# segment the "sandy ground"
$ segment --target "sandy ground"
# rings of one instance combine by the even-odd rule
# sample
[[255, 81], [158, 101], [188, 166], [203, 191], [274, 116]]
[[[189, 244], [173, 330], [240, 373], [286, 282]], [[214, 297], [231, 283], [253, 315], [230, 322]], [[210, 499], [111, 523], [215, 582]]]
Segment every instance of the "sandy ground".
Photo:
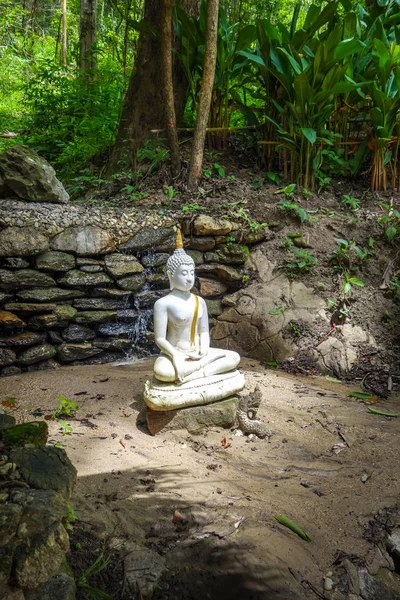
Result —
[[[47, 415], [57, 406], [60, 394], [76, 402], [79, 408], [75, 420], [67, 420], [73, 431], [63, 436], [58, 422], [49, 421], [50, 443], [62, 443], [78, 471], [78, 482], [72, 504], [80, 521], [92, 524], [98, 538], [109, 540], [130, 540], [155, 552], [167, 568], [154, 597], [168, 599], [185, 598], [254, 599], [316, 598], [306, 581], [322, 591], [322, 578], [329, 571], [338, 551], [364, 558], [373, 548], [363, 537], [363, 527], [381, 507], [394, 506], [399, 499], [398, 466], [400, 420], [369, 414], [364, 403], [347, 397], [350, 388], [315, 377], [292, 377], [266, 369], [255, 361], [243, 360], [242, 367], [249, 391], [259, 384], [264, 396], [257, 415], [275, 432], [270, 440], [249, 441], [233, 431], [211, 430], [200, 436], [193, 436], [183, 431], [169, 431], [153, 437], [147, 433], [141, 414], [143, 384], [152, 371], [152, 359], [131, 365], [67, 367], [54, 371], [28, 373], [0, 380], [0, 397], [14, 397], [17, 407], [14, 413], [18, 421], [33, 420], [32, 412], [39, 408]], [[275, 520], [273, 515], [283, 515], [298, 523], [308, 534], [313, 542], [307, 543]], [[376, 407], [400, 412], [399, 399], [377, 402]], [[227, 449], [220, 444], [223, 436], [227, 437]]]

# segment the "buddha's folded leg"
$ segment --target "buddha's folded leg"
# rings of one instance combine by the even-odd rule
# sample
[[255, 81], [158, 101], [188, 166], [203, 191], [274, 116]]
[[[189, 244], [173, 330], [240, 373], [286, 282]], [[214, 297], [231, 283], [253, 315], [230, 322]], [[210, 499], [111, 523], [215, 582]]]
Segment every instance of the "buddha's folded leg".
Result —
[[240, 361], [240, 357], [238, 353], [231, 351], [211, 348], [207, 354], [208, 362], [192, 373], [185, 376], [184, 381], [185, 382], [214, 375], [225, 373], [235, 369], [238, 365]]

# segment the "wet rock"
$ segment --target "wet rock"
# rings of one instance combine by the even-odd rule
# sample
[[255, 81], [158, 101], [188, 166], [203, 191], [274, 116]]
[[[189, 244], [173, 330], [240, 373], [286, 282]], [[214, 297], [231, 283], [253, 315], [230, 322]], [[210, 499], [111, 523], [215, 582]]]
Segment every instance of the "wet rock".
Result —
[[96, 324], [105, 322], [110, 320], [116, 317], [116, 311], [104, 310], [102, 311], [85, 311], [79, 312], [75, 318], [75, 322], [81, 324]]
[[249, 250], [247, 246], [243, 245], [235, 244], [231, 243], [219, 246], [216, 252], [218, 256], [220, 262], [227, 264], [232, 264], [239, 265], [244, 264], [249, 255]]
[[157, 289], [164, 289], [168, 287], [169, 287], [169, 281], [168, 277], [166, 273], [151, 273], [153, 274], [148, 275], [147, 280], [151, 287]]
[[0, 366], [5, 367], [14, 363], [16, 359], [16, 354], [10, 349], [4, 348], [0, 348]]
[[130, 548], [124, 552], [124, 578], [123, 597], [130, 598], [140, 597], [144, 600], [150, 600], [154, 595], [155, 590], [158, 589], [158, 583], [166, 567], [166, 559], [155, 552], [136, 544], [130, 543]]
[[36, 421], [34, 422], [28, 422], [15, 425], [4, 430], [1, 435], [2, 440], [6, 448], [19, 447], [40, 447], [46, 445], [48, 437], [48, 427], [46, 421]]
[[34, 590], [25, 591], [25, 600], [76, 600], [76, 586], [74, 578], [65, 573], [59, 573], [59, 574]]
[[62, 337], [65, 341], [69, 342], [78, 343], [95, 338], [95, 332], [90, 329], [90, 328], [75, 324], [70, 324], [62, 333]]
[[51, 370], [56, 369], [60, 367], [60, 364], [52, 358], [50, 359], [38, 362], [33, 365], [27, 367], [27, 371], [29, 372], [36, 371]]
[[87, 257], [77, 257], [76, 259], [76, 263], [79, 267], [87, 265], [91, 265], [104, 266], [104, 260], [102, 259], [98, 259]]
[[8, 310], [13, 311], [24, 314], [29, 315], [33, 313], [37, 313], [50, 312], [56, 309], [56, 304], [47, 304], [25, 303], [9, 303], [5, 305], [5, 309]]
[[[237, 243], [241, 244], [250, 245], [258, 243], [266, 239], [267, 235], [267, 231], [264, 227], [260, 227], [255, 231], [248, 229], [242, 230], [241, 228], [237, 231], [230, 233], [229, 238]], [[222, 240], [221, 243], [225, 243]], [[272, 232], [268, 232], [269, 234]]]
[[77, 309], [69, 305], [57, 305], [54, 310], [54, 314], [59, 320], [64, 321], [68, 321], [74, 319], [77, 313]]
[[121, 289], [134, 292], [140, 290], [144, 285], [146, 281], [146, 277], [143, 273], [135, 275], [130, 276], [117, 280], [117, 284]]
[[400, 528], [396, 528], [387, 539], [387, 548], [394, 561], [397, 573], [400, 573]]
[[239, 283], [243, 280], [243, 275], [233, 268], [225, 265], [213, 264], [202, 264], [197, 269], [197, 275], [204, 275], [214, 277], [218, 280], [232, 284], [233, 283]]
[[18, 525], [23, 512], [21, 506], [16, 505], [8, 503], [0, 504], [0, 547], [5, 545], [9, 543], [15, 535], [18, 528]]
[[118, 336], [125, 337], [133, 334], [134, 328], [131, 323], [104, 323], [98, 327], [99, 333], [105, 336]]
[[142, 292], [138, 293], [135, 297], [136, 300], [139, 304], [140, 308], [153, 307], [154, 303], [169, 292], [169, 289], [161, 290], [149, 290]]
[[126, 300], [95, 298], [85, 298], [79, 299], [73, 302], [74, 307], [80, 310], [113, 310], [124, 309], [126, 306]]
[[43, 315], [39, 315], [32, 318], [28, 320], [28, 324], [32, 329], [37, 330], [47, 329], [55, 327], [63, 327], [68, 325], [68, 322], [64, 322], [59, 320], [55, 314], [45, 314]]
[[89, 273], [94, 273], [103, 272], [103, 267], [99, 265], [84, 265], [80, 267], [79, 266], [79, 270]]
[[57, 285], [54, 279], [48, 275], [32, 269], [22, 269], [15, 273], [18, 288], [38, 288], [36, 287], [46, 288], [51, 287]]
[[171, 227], [165, 228], [164, 226], [157, 229], [146, 227], [139, 231], [129, 240], [119, 247], [123, 250], [129, 250], [134, 252], [138, 252], [150, 249], [158, 250], [161, 247], [167, 246], [167, 251], [175, 248], [175, 230]]
[[63, 339], [60, 333], [53, 331], [49, 331], [48, 334], [50, 341], [53, 345], [58, 345], [62, 344], [64, 340]]
[[76, 480], [76, 470], [63, 449], [56, 447], [47, 446], [42, 448], [18, 448], [11, 451], [10, 456], [10, 461], [16, 465], [24, 481], [34, 489], [48, 490], [52, 490], [62, 495], [64, 498], [69, 499], [72, 493]]
[[136, 258], [132, 256], [121, 254], [111, 254], [105, 258], [105, 269], [107, 273], [113, 277], [118, 278], [133, 274], [135, 274], [143, 272], [144, 268]]
[[13, 294], [7, 293], [0, 292], [0, 305], [1, 305], [6, 302], [12, 300], [13, 296], [11, 295]]
[[1, 372], [1, 376], [13, 376], [18, 375], [21, 373], [21, 369], [18, 367], [14, 365], [13, 366], [9, 366], [2, 369]]
[[3, 264], [4, 267], [14, 269], [25, 269], [29, 267], [29, 263], [25, 260], [23, 258], [17, 257], [13, 257], [15, 258], [8, 258], [4, 259]]
[[31, 365], [39, 362], [45, 360], [49, 359], [56, 355], [57, 351], [52, 345], [48, 343], [43, 344], [30, 348], [21, 354], [17, 361], [23, 365]]
[[58, 288], [49, 288], [45, 289], [39, 289], [27, 290], [21, 291], [17, 293], [18, 298], [24, 301], [29, 302], [43, 302], [45, 303], [55, 301], [63, 301], [69, 299], [79, 298], [85, 295], [83, 291], [75, 290], [73, 289], [69, 290]]
[[222, 314], [223, 310], [223, 308], [220, 300], [205, 299], [206, 302], [208, 313], [211, 317], [216, 317]]
[[102, 349], [94, 347], [91, 343], [73, 344], [65, 343], [58, 347], [57, 352], [57, 357], [63, 362], [70, 362], [78, 360], [82, 360], [98, 355], [102, 353]]
[[124, 338], [117, 338], [113, 339], [98, 339], [93, 341], [93, 346], [100, 348], [104, 350], [115, 350], [120, 351], [129, 350], [133, 344], [132, 339]]
[[182, 409], [169, 411], [154, 411], [147, 407], [146, 410], [146, 420], [149, 431], [153, 436], [162, 431], [180, 429], [185, 429], [192, 434], [199, 434], [204, 428], [215, 427], [231, 428], [235, 423], [238, 401], [238, 397], [233, 397], [207, 405], [201, 406], [190, 407]]
[[57, 272], [72, 270], [75, 266], [75, 257], [71, 255], [64, 252], [51, 251], [47, 251], [36, 258], [36, 265], [37, 269], [47, 270], [52, 271], [59, 271]]
[[0, 289], [7, 291], [13, 291], [17, 289], [18, 285], [17, 279], [15, 273], [11, 271], [7, 270], [0, 269]]
[[46, 333], [33, 332], [25, 331], [25, 332], [6, 338], [5, 342], [8, 347], [15, 348], [22, 348], [40, 344], [44, 343], [46, 339]]
[[33, 227], [8, 227], [0, 232], [0, 256], [13, 257], [17, 257], [30, 256], [48, 250], [49, 246], [49, 241], [47, 237], [37, 231], [37, 229]]
[[222, 295], [226, 293], [228, 286], [225, 284], [223, 282], [207, 278], [199, 277], [198, 279], [200, 286], [200, 295], [206, 297], [213, 297]]
[[213, 250], [216, 246], [216, 242], [214, 237], [208, 237], [203, 237], [198, 237], [200, 238], [192, 237], [187, 247], [190, 249], [204, 252]]
[[0, 311], [0, 328], [11, 329], [21, 329], [26, 327], [26, 323], [14, 314], [6, 310], [2, 310], [4, 311]]
[[60, 569], [62, 563], [66, 554], [69, 550], [69, 538], [67, 533], [61, 523], [55, 523], [44, 533], [35, 537], [27, 543], [26, 551], [17, 554], [16, 561], [15, 575], [17, 584], [23, 588], [36, 588], [56, 575]]
[[96, 288], [92, 290], [92, 296], [94, 297], [115, 299], [120, 298], [126, 298], [132, 295], [130, 291], [121, 290], [113, 288]]
[[364, 600], [400, 600], [400, 585], [396, 582], [392, 573], [386, 569], [381, 569], [376, 577], [372, 577], [365, 567], [359, 567], [360, 593], [363, 599]]
[[208, 215], [201, 215], [197, 217], [194, 223], [194, 232], [196, 236], [206, 236], [225, 235], [231, 232], [239, 229], [239, 225], [226, 219], [216, 218], [212, 217]]
[[186, 252], [193, 260], [196, 266], [204, 263], [204, 257], [202, 252], [195, 250], [186, 250]]
[[66, 252], [71, 252], [79, 256], [103, 255], [113, 252], [115, 248], [115, 242], [113, 236], [107, 231], [98, 227], [92, 226], [76, 226], [67, 229], [55, 237], [51, 242], [51, 249]]
[[88, 273], [75, 269], [68, 272], [58, 280], [59, 285], [64, 285], [68, 287], [92, 287], [104, 285], [111, 285], [112, 281], [109, 276], [104, 273]]
[[17, 144], [0, 153], [0, 171], [4, 184], [9, 188], [20, 198], [28, 201], [39, 202], [66, 203], [69, 201], [69, 196], [62, 184], [56, 177], [56, 173], [51, 165], [30, 148]]
[[167, 261], [169, 257], [169, 253], [151, 253], [144, 256], [140, 259], [145, 268], [155, 268], [164, 265]]

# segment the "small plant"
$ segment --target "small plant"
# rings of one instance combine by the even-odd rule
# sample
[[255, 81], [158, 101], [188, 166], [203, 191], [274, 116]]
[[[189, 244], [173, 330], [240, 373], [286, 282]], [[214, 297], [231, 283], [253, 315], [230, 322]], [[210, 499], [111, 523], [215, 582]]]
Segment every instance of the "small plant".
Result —
[[251, 231], [256, 232], [262, 227], [267, 227], [269, 223], [260, 223], [257, 221], [251, 219], [251, 218], [241, 206], [237, 211], [233, 211], [231, 214], [236, 217], [243, 219], [248, 225], [250, 227]]
[[[280, 210], [294, 214], [299, 218], [301, 223], [303, 223], [307, 220], [308, 216], [307, 211], [296, 203], [286, 197], [281, 199], [278, 206]], [[291, 187], [290, 185], [286, 187]]]
[[317, 258], [310, 254], [309, 250], [305, 249], [301, 249], [294, 247], [288, 248], [295, 256], [297, 260], [288, 261], [286, 267], [294, 274], [301, 272], [308, 272], [312, 267], [318, 263]]
[[275, 309], [272, 309], [269, 313], [269, 315], [273, 315], [271, 316], [283, 314], [288, 308], [288, 306], [282, 306]]
[[378, 221], [386, 226], [385, 231], [385, 235], [388, 240], [391, 241], [400, 234], [400, 211], [395, 210], [391, 204], [380, 203], [380, 205], [387, 213], [381, 217]]
[[58, 396], [59, 404], [55, 409], [52, 414], [53, 419], [72, 418], [74, 417], [78, 408], [77, 404], [74, 402], [69, 400], [63, 396]]
[[63, 421], [59, 421], [61, 431], [62, 435], [69, 435], [71, 434], [73, 430], [72, 426], [67, 423]]
[[347, 271], [358, 270], [358, 263], [371, 257], [373, 253], [370, 249], [363, 249], [358, 246], [355, 241], [350, 241], [339, 238], [335, 240], [339, 247], [339, 248], [330, 254], [330, 259], [335, 265], [333, 270], [339, 271], [343, 271], [346, 267]]
[[341, 205], [355, 212], [359, 210], [360, 208], [360, 200], [352, 196], [346, 195], [344, 195], [341, 201], [340, 200]]
[[77, 587], [83, 589], [94, 600], [112, 600], [112, 596], [105, 592], [97, 588], [92, 587], [89, 582], [90, 578], [94, 577], [100, 573], [108, 567], [110, 561], [110, 557], [105, 558], [103, 553], [101, 553], [94, 562], [79, 578], [76, 583]]
[[288, 324], [290, 329], [295, 336], [298, 337], [300, 336], [302, 332], [294, 322], [290, 321]]
[[343, 292], [344, 296], [345, 295], [350, 292], [353, 286], [362, 287], [364, 287], [364, 282], [360, 279], [356, 277], [350, 276], [349, 272], [346, 270], [344, 270]]
[[213, 166], [218, 175], [218, 176], [223, 177], [225, 176], [225, 169], [218, 163], [214, 163]]
[[73, 526], [72, 524], [77, 518], [76, 514], [72, 506], [68, 500], [67, 502], [67, 507], [68, 511], [66, 516], [65, 519], [65, 523], [64, 525], [67, 530], [71, 531], [73, 530]]
[[168, 198], [171, 201], [176, 196], [178, 192], [175, 191], [172, 185], [171, 185], [164, 187], [164, 193]]
[[267, 172], [266, 175], [266, 179], [269, 181], [278, 185], [280, 184], [280, 178], [278, 174], [274, 172]]

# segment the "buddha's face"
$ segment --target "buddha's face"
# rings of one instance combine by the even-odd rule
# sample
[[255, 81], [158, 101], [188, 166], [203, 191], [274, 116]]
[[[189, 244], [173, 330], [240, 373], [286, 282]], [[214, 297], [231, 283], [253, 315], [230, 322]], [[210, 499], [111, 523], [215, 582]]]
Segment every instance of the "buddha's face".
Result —
[[173, 274], [168, 273], [170, 281], [170, 286], [171, 290], [175, 289], [186, 292], [190, 291], [194, 284], [195, 279], [195, 275], [194, 264], [182, 264], [176, 268]]

